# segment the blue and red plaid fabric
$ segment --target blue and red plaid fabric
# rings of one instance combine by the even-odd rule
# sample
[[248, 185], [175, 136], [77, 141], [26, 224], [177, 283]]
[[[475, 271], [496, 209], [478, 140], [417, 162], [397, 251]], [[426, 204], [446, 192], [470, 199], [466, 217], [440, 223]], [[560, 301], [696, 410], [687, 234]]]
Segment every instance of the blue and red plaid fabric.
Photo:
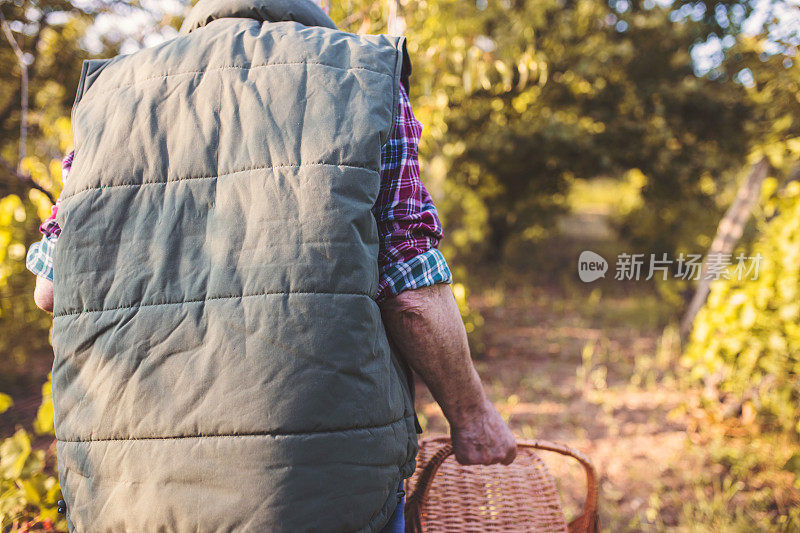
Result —
[[373, 210], [380, 239], [378, 262], [380, 273], [378, 300], [411, 289], [415, 289], [440, 283], [451, 283], [452, 277], [448, 265], [437, 247], [443, 235], [442, 226], [431, 197], [421, 181], [418, 154], [418, 147], [423, 127], [414, 116], [406, 90], [401, 85], [399, 104], [393, 132], [383, 148], [381, 160], [381, 183], [378, 197]]
[[[377, 301], [410, 290], [441, 283], [450, 283], [453, 277], [441, 252], [436, 248], [442, 237], [442, 227], [433, 201], [421, 181], [418, 157], [418, 146], [423, 126], [415, 119], [406, 90], [401, 85], [398, 110], [394, 130], [382, 150], [379, 194], [373, 210], [380, 239], [378, 262], [380, 277]], [[52, 208], [51, 216], [39, 226], [44, 238], [30, 247], [26, 261], [27, 268], [36, 275], [53, 281], [53, 251], [61, 231], [55, 219], [59, 202]], [[71, 168], [74, 153], [70, 152], [62, 162], [62, 177], [66, 180]]]

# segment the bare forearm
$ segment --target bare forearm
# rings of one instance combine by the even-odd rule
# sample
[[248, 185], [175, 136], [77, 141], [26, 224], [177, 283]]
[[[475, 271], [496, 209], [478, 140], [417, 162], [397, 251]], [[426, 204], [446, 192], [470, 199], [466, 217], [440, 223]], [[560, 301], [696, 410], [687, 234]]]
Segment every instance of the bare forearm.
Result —
[[456, 458], [464, 464], [510, 463], [516, 455], [516, 444], [512, 433], [486, 396], [471, 360], [466, 334], [457, 305], [449, 286], [441, 284], [404, 292], [380, 304], [388, 333], [401, 357], [420, 375], [441, 407], [451, 426], [451, 435]]
[[466, 334], [456, 302], [448, 285], [440, 284], [404, 292], [382, 304], [383, 319], [388, 332], [400, 354], [426, 384], [451, 423], [457, 423], [483, 408], [486, 399], [479, 377], [472, 364]]

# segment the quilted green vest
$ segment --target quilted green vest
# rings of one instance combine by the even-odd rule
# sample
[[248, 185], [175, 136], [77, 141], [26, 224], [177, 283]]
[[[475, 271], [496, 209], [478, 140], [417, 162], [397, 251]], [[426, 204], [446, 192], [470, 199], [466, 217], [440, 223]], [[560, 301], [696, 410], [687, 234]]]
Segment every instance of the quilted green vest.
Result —
[[380, 152], [393, 127], [403, 60], [403, 38], [344, 34], [311, 0], [201, 0], [190, 12], [179, 37], [154, 48], [84, 65], [72, 118], [76, 155], [57, 216], [62, 231], [55, 253], [55, 283], [53, 392], [59, 473], [71, 531], [379, 531], [396, 507], [398, 482], [413, 473], [416, 448], [413, 408], [402, 367], [391, 351], [376, 301], [378, 237], [372, 209], [379, 190]]

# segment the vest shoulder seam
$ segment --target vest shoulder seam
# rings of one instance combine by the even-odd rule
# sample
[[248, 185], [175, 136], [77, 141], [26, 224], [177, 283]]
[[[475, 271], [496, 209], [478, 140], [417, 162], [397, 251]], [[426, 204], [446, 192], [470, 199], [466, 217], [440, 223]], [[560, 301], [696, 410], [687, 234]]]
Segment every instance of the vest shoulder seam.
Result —
[[235, 433], [207, 434], [185, 435], [157, 436], [133, 437], [114, 437], [82, 439], [56, 439], [61, 443], [111, 442], [123, 441], [152, 440], [177, 440], [199, 438], [233, 438], [264, 437], [286, 437], [307, 435], [326, 434], [353, 431], [363, 431], [383, 428], [397, 424], [405, 420], [407, 417], [404, 413], [402, 416], [387, 423], [368, 426], [356, 426], [313, 431], [281, 432], [274, 432], [262, 431]]
[[391, 78], [395, 77], [391, 74], [372, 68], [356, 66], [344, 67], [316, 61], [293, 61], [291, 62], [280, 62], [259, 64], [239, 65], [224, 65], [200, 69], [165, 73], [136, 80], [132, 82], [112, 87], [112, 89], [120, 90], [132, 87], [138, 84], [154, 80], [165, 79], [177, 76], [188, 75], [227, 70], [249, 70], [277, 66], [308, 65], [312, 65], [345, 71], [356, 70], [363, 70]]
[[296, 168], [322, 166], [336, 167], [363, 170], [371, 172], [378, 172], [380, 171], [366, 166], [337, 164], [327, 163], [304, 163], [300, 164], [282, 164], [253, 166], [215, 175], [201, 176], [189, 176], [172, 179], [153, 181], [138, 183], [123, 183], [103, 185], [91, 186], [80, 189], [60, 198], [61, 201], [67, 200], [78, 195], [89, 191], [129, 187], [139, 187], [151, 185], [163, 185], [185, 181], [210, 179], [214, 179], [257, 170], [263, 170], [281, 168]]
[[118, 306], [108, 308], [90, 309], [82, 309], [58, 313], [53, 315], [53, 319], [63, 317], [83, 314], [96, 313], [145, 307], [154, 307], [201, 303], [218, 300], [254, 297], [272, 295], [288, 295], [292, 294], [311, 295], [332, 295], [355, 296], [362, 296], [372, 298], [372, 296], [365, 292], [349, 291], [263, 291], [261, 292], [237, 295], [228, 295], [210, 296], [202, 298], [163, 302], [143, 302]]

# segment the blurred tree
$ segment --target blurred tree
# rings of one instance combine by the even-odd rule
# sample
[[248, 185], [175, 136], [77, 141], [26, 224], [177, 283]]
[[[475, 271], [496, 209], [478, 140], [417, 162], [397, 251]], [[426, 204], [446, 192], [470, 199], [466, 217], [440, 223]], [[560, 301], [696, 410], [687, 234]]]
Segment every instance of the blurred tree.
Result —
[[[754, 103], [749, 100], [744, 87], [728, 76], [696, 76], [690, 49], [720, 26], [716, 18], [677, 16], [683, 7], [663, 8], [644, 2], [577, 0], [572, 2], [524, 0], [468, 3], [455, 0], [407, 0], [403, 9], [414, 70], [412, 95], [418, 115], [428, 130], [423, 143], [426, 176], [446, 219], [451, 242], [461, 255], [499, 257], [509, 238], [549, 235], [554, 215], [563, 210], [565, 193], [574, 178], [621, 177], [634, 170], [642, 177], [643, 207], [631, 213], [621, 228], [635, 243], [656, 252], [674, 250], [682, 246], [698, 249], [697, 234], [711, 232], [724, 207], [715, 200], [720, 187], [732, 179], [749, 152]], [[350, 31], [386, 31], [380, 3], [365, 3], [363, 7], [351, 6]], [[749, 13], [750, 7], [727, 4], [732, 13]]]
[[[800, 67], [797, 63], [797, 49], [800, 44], [800, 38], [790, 34], [774, 40], [774, 32], [765, 27], [761, 33], [740, 38], [726, 53], [725, 59], [711, 74], [719, 77], [737, 80], [746, 88], [748, 101], [752, 102], [753, 118], [747, 125], [750, 129], [749, 136], [754, 139], [753, 149], [764, 153], [782, 178], [787, 178], [797, 163], [800, 132]], [[797, 27], [800, 27], [800, 5], [795, 11]]]
[[[62, 155], [58, 144], [44, 138], [40, 125], [41, 119], [68, 115], [80, 73], [82, 60], [87, 59], [91, 56], [81, 45], [81, 39], [91, 20], [92, 13], [78, 9], [69, 2], [61, 0], [6, 2], [0, 6], [3, 17], [8, 21], [14, 37], [25, 55], [29, 77], [29, 100], [32, 108], [28, 123], [30, 144], [28, 152], [41, 157], [57, 158]], [[16, 169], [19, 156], [16, 144], [19, 138], [21, 114], [21, 97], [20, 68], [12, 48], [4, 35], [0, 49], [0, 68], [11, 75], [3, 79], [0, 85], [0, 155]], [[22, 192], [16, 184], [17, 176], [9, 176], [5, 166], [2, 176], [2, 184], [5, 191]]]

